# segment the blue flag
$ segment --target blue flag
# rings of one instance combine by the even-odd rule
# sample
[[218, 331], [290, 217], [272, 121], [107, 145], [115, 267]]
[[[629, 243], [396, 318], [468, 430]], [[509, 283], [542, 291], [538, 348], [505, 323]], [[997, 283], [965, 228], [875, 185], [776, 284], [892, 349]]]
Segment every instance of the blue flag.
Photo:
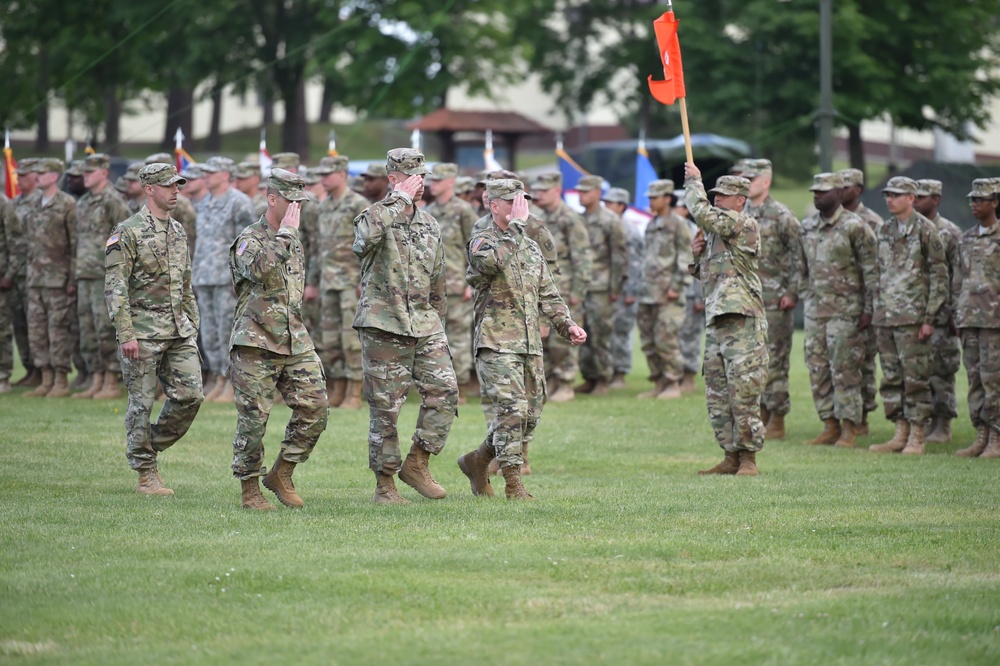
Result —
[[581, 177], [591, 175], [572, 159], [572, 157], [559, 146], [556, 150], [559, 168], [562, 176], [564, 193], [569, 190], [575, 190], [575, 189]]
[[646, 193], [651, 182], [658, 179], [657, 174], [650, 161], [648, 153], [643, 143], [641, 141], [637, 148], [636, 165], [636, 173], [634, 205], [638, 210], [649, 211], [649, 199]]

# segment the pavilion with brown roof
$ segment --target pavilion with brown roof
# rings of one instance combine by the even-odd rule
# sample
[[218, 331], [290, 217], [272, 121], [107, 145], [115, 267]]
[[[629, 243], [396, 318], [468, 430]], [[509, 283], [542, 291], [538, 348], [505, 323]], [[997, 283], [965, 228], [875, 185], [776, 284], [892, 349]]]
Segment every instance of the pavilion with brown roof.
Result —
[[439, 137], [441, 144], [441, 161], [454, 162], [457, 154], [457, 147], [456, 133], [484, 133], [490, 129], [494, 136], [501, 138], [509, 150], [511, 171], [516, 168], [516, 156], [518, 140], [527, 135], [552, 134], [551, 129], [517, 112], [505, 111], [459, 111], [440, 108], [409, 124], [408, 129], [412, 130], [417, 129], [424, 133], [434, 133]]

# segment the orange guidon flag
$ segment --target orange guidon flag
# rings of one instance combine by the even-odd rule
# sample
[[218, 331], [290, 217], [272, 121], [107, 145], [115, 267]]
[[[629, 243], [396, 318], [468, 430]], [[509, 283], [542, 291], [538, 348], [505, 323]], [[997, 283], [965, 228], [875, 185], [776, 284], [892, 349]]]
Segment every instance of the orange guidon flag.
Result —
[[664, 81], [654, 81], [652, 76], [648, 76], [648, 83], [651, 93], [656, 100], [665, 105], [672, 105], [677, 99], [686, 97], [679, 40], [677, 35], [679, 22], [675, 17], [673, 11], [667, 11], [653, 22], [656, 37], [663, 66], [664, 76]]
[[18, 182], [18, 177], [16, 171], [17, 167], [12, 151], [9, 147], [5, 147], [3, 151], [4, 157], [5, 183], [5, 193], [8, 198], [12, 199], [20, 193]]

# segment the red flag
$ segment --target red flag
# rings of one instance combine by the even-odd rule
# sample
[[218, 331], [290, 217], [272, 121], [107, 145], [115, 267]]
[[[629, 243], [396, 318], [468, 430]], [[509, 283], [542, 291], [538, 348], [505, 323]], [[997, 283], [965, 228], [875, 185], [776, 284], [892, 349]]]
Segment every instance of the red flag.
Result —
[[13, 156], [12, 149], [6, 146], [3, 151], [4, 155], [5, 185], [5, 193], [8, 198], [12, 199], [21, 193], [18, 184], [18, 179], [16, 170], [17, 166]]
[[680, 46], [677, 34], [679, 21], [675, 19], [673, 11], [667, 11], [653, 22], [654, 27], [664, 72], [664, 81], [654, 81], [652, 76], [648, 76], [648, 83], [651, 93], [656, 100], [665, 105], [672, 105], [677, 99], [686, 97]]

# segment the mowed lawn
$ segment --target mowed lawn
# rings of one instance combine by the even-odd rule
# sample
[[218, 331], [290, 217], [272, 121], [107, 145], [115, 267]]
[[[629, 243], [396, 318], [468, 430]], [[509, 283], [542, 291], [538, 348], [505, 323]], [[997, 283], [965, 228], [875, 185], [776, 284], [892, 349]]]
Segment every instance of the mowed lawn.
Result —
[[[808, 389], [799, 335], [793, 356], [793, 408], [786, 442], [769, 443], [759, 458], [760, 478], [700, 477], [695, 472], [722, 458], [710, 432], [701, 394], [670, 402], [638, 401], [634, 396], [646, 387], [640, 362], [624, 392], [547, 407], [531, 454], [535, 473], [525, 481], [538, 503], [473, 498], [454, 459], [480, 442], [485, 424], [477, 403], [462, 407], [444, 454], [431, 462], [449, 497], [432, 502], [401, 486], [412, 507], [373, 506], [373, 476], [367, 468], [367, 412], [335, 412], [312, 460], [295, 473], [306, 508], [258, 514], [239, 509], [239, 486], [229, 471], [235, 412], [231, 405], [205, 405], [188, 436], [161, 457], [161, 472], [177, 496], [151, 499], [134, 493], [136, 475], [125, 466], [122, 421], [125, 403], [0, 397], [0, 662], [14, 664], [982, 664], [1000, 664], [1000, 460], [962, 460], [951, 454], [974, 436], [965, 410], [963, 369], [955, 443], [929, 446], [929, 455], [914, 458], [803, 445], [819, 428]], [[290, 411], [280, 406], [273, 415], [267, 441], [269, 465]], [[401, 418], [406, 448], [416, 412], [412, 398]], [[868, 444], [888, 438], [892, 428], [879, 416]]]

